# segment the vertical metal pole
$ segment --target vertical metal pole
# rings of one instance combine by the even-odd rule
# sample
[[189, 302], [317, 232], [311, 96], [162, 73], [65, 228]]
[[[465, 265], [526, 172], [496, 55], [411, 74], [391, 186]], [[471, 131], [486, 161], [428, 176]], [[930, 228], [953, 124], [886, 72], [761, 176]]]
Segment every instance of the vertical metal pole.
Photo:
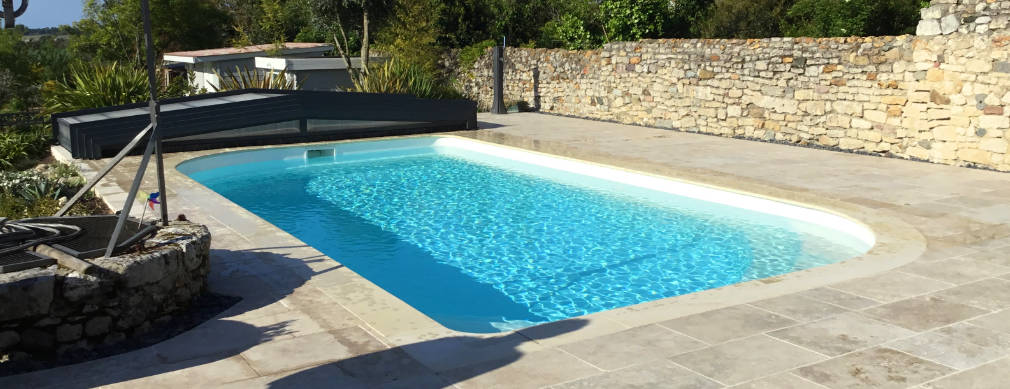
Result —
[[117, 244], [118, 238], [129, 215], [147, 167], [156, 140], [152, 135], [149, 139], [139, 166], [129, 192], [123, 208], [118, 217], [117, 223], [105, 252], [105, 257], [111, 257]]
[[498, 114], [504, 114], [507, 112], [507, 108], [504, 103], [503, 94], [504, 96], [503, 89], [504, 85], [503, 80], [504, 60], [505, 46], [496, 47], [494, 47], [492, 62], [493, 60], [494, 85], [493, 96], [493, 100], [491, 109], [491, 113]]
[[152, 137], [154, 137], [155, 148], [158, 189], [160, 196], [160, 206], [162, 225], [168, 225], [168, 205], [164, 174], [163, 149], [161, 133], [158, 123], [160, 113], [160, 109], [157, 92], [158, 88], [155, 71], [154, 58], [154, 51], [152, 33], [152, 26], [149, 3], [149, 0], [141, 0], [141, 12], [142, 12], [146, 46], [146, 64], [148, 75], [150, 94], [149, 106], [152, 129]]
[[158, 126], [158, 118], [160, 109], [157, 99], [157, 83], [154, 71], [154, 54], [150, 15], [149, 0], [141, 0], [141, 13], [142, 13], [146, 47], [146, 61], [150, 93], [149, 105], [151, 134], [123, 208], [120, 213], [115, 227], [105, 252], [106, 257], [112, 256], [123, 227], [132, 207], [147, 167], [153, 149], [157, 149], [156, 155], [158, 184], [160, 195], [162, 218], [162, 223], [167, 225], [167, 207], [162, 159], [160, 130]]

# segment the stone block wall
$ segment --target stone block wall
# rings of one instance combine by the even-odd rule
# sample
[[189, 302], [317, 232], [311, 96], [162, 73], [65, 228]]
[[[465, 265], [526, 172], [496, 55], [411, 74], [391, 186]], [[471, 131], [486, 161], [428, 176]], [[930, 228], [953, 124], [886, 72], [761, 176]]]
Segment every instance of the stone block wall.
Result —
[[918, 25], [916, 35], [922, 36], [957, 33], [987, 33], [991, 31], [1002, 31], [1007, 29], [1010, 18], [1010, 2], [991, 0], [933, 0], [930, 7], [921, 10], [921, 20]]
[[[961, 33], [924, 37], [908, 36], [857, 38], [779, 38], [744, 40], [651, 40], [609, 43], [599, 50], [579, 51], [508, 48], [506, 56], [506, 100], [522, 100], [543, 112], [734, 137], [794, 143], [964, 166], [968, 165], [1010, 171], [1007, 141], [1010, 137], [1010, 30], [992, 30], [985, 33]], [[482, 107], [490, 106], [492, 79], [489, 53], [457, 76], [465, 93], [476, 99]], [[1005, 9], [1010, 0], [980, 1], [993, 9]]]
[[141, 253], [132, 253], [110, 258], [99, 258], [87, 260], [102, 270], [95, 275], [84, 274], [55, 266], [0, 275], [0, 370], [4, 362], [30, 358], [50, 359], [64, 354], [87, 350], [100, 346], [111, 346], [128, 338], [143, 334], [156, 322], [168, 320], [204, 291], [209, 267], [210, 233], [204, 226], [185, 222], [175, 222], [161, 230], [145, 244], [150, 248]]

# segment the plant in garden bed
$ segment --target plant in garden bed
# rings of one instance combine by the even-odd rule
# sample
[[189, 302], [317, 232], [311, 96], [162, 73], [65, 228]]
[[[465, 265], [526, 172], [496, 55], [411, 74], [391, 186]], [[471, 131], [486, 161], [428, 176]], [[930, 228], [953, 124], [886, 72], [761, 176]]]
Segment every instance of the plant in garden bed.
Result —
[[[79, 173], [75, 167], [57, 162], [49, 165], [41, 165], [37, 168], [20, 171], [0, 171], [0, 217], [15, 219], [53, 215], [64, 202], [85, 184], [85, 180]], [[94, 194], [89, 192], [83, 199], [70, 210], [71, 215], [96, 214], [108, 214], [108, 210]]]
[[47, 155], [50, 144], [50, 133], [46, 125], [30, 125], [0, 130], [0, 171], [22, 169], [35, 165], [37, 161]]

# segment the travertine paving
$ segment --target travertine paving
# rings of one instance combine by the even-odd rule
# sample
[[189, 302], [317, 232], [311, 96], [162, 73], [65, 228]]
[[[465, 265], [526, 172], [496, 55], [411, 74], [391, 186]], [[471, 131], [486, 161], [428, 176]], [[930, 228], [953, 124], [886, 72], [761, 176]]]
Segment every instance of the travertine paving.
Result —
[[[863, 257], [814, 271], [653, 302], [510, 333], [483, 335], [448, 331], [328, 257], [172, 170], [168, 170], [170, 210], [209, 226], [213, 234], [211, 290], [244, 297], [240, 303], [213, 320], [153, 347], [86, 363], [0, 379], [0, 387], [253, 387], [530, 388], [552, 386], [563, 388], [663, 387], [668, 388], [1000, 388], [1010, 381], [1010, 204], [1010, 174], [999, 173], [535, 114], [480, 116], [484, 130], [459, 135], [798, 201], [806, 201], [853, 216], [874, 228], [884, 245]], [[113, 182], [100, 188], [106, 197], [120, 203], [136, 159], [114, 172]], [[170, 165], [211, 152], [169, 154]], [[143, 185], [153, 187], [152, 174]]]

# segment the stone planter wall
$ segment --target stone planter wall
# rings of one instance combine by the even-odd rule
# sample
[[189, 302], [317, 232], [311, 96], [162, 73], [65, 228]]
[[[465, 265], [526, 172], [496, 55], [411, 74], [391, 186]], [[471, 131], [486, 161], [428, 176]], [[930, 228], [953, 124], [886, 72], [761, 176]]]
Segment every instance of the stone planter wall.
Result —
[[[803, 144], [963, 166], [967, 165], [1009, 171], [1008, 142], [1010, 133], [1010, 29], [990, 29], [983, 33], [957, 33], [928, 37], [905, 36], [860, 38], [779, 38], [744, 40], [651, 40], [607, 43], [601, 50], [577, 51], [509, 48], [507, 52], [505, 100], [525, 101], [542, 112], [727, 136]], [[471, 68], [457, 75], [464, 90], [484, 107], [490, 106], [492, 81], [490, 51]], [[990, 9], [1007, 10], [1010, 0], [981, 0]]]
[[203, 226], [186, 222], [174, 222], [147, 241], [145, 251], [111, 258], [96, 258], [88, 261], [102, 269], [98, 276], [85, 275], [55, 266], [0, 275], [0, 359], [50, 358], [71, 352], [112, 345], [147, 331], [154, 322], [169, 320], [174, 313], [186, 307], [189, 301], [204, 292], [209, 266], [210, 232]]

